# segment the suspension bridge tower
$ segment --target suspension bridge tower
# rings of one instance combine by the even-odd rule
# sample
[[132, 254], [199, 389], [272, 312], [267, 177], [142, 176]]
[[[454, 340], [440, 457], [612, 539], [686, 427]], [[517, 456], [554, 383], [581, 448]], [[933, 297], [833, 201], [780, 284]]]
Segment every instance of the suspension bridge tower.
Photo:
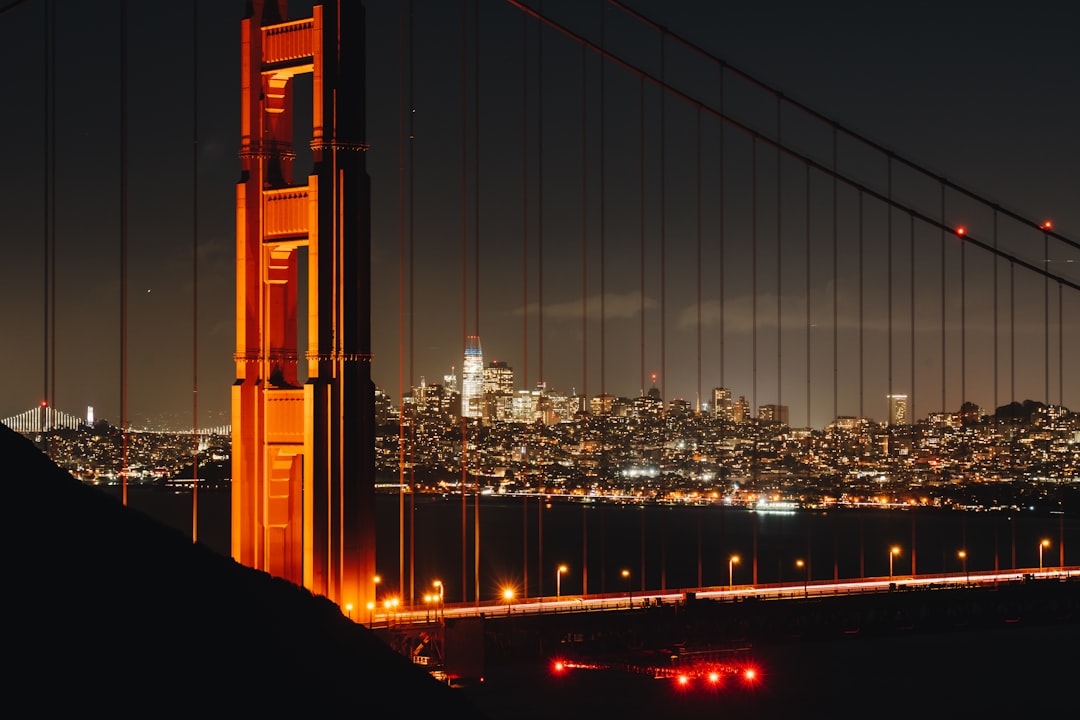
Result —
[[[237, 186], [236, 327], [236, 378], [232, 390], [232, 555], [238, 562], [299, 584], [357, 612], [375, 599], [374, 464], [374, 398], [370, 362], [370, 187], [365, 165], [364, 10], [359, 0], [334, 0], [314, 7], [311, 18], [287, 20], [287, 0], [248, 0], [242, 31], [241, 177]], [[312, 72], [312, 171], [303, 185], [294, 183], [293, 79]], [[301, 360], [298, 314], [307, 313], [306, 352]], [[305, 305], [299, 305], [301, 255], [306, 252]]]

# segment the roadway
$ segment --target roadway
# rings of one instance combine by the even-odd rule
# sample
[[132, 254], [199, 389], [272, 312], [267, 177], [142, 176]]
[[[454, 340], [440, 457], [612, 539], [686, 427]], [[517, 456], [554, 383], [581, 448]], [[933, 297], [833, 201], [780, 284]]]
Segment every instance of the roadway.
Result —
[[481, 616], [549, 614], [564, 612], [610, 611], [681, 603], [691, 598], [736, 602], [751, 598], [759, 600], [787, 600], [823, 596], [888, 592], [908, 588], [951, 588], [1021, 582], [1032, 579], [1063, 580], [1080, 575], [1080, 566], [1040, 568], [948, 574], [904, 575], [834, 581], [814, 581], [752, 585], [740, 585], [656, 591], [629, 592], [519, 599], [511, 596], [504, 599], [465, 603], [440, 603], [437, 597], [428, 602], [411, 607], [395, 605], [393, 599], [383, 599], [380, 606], [369, 613], [368, 625], [381, 626], [432, 622], [440, 617], [477, 617]]

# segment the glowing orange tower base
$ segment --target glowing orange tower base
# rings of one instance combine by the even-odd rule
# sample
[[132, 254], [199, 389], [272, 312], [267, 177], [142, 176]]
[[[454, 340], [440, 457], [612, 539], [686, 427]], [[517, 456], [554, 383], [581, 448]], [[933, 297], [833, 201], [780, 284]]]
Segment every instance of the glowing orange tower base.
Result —
[[[294, 582], [359, 612], [375, 599], [374, 467], [374, 395], [370, 367], [370, 189], [364, 161], [364, 21], [362, 4], [356, 0], [315, 5], [312, 18], [287, 21], [287, 0], [248, 0], [248, 17], [242, 21], [242, 177], [237, 187], [236, 378], [232, 391], [232, 555], [238, 562]], [[313, 170], [306, 185], [293, 185], [292, 80], [296, 74], [313, 73]], [[298, 299], [299, 255], [307, 249], [307, 379], [299, 380]]]

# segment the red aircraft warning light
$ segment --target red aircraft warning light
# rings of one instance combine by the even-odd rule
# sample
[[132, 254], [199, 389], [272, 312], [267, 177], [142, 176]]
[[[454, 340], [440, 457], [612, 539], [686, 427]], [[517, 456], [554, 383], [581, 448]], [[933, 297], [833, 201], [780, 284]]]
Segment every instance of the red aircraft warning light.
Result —
[[1053, 226], [1052, 225], [1052, 221], [1048, 220], [1047, 220], [1042, 223], [1041, 228], [1045, 230], [1051, 230]]
[[962, 236], [966, 235], [966, 227], [962, 226], [960, 226], [956, 228], [956, 233], [958, 236]]

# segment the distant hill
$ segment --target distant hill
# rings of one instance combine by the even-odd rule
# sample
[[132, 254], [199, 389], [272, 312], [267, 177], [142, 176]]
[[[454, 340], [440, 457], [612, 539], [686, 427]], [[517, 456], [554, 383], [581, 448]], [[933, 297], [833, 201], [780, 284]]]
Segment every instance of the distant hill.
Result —
[[66, 709], [102, 709], [150, 717], [191, 712], [310, 717], [347, 713], [360, 718], [481, 717], [460, 693], [435, 680], [366, 630], [345, 618], [336, 605], [290, 583], [237, 564], [69, 476], [20, 435], [0, 425], [0, 478], [3, 482], [4, 614], [3, 645], [6, 669], [2, 680], [7, 705], [33, 716]]

